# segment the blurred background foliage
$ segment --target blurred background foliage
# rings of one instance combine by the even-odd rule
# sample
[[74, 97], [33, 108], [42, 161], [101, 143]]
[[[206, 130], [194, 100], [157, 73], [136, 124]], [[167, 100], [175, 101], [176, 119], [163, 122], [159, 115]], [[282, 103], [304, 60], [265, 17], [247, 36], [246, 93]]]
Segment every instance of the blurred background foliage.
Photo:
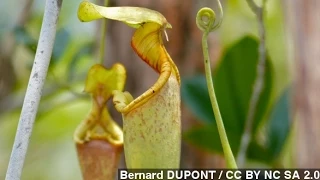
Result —
[[[22, 179], [43, 180], [58, 179], [65, 180], [81, 178], [72, 136], [77, 125], [86, 115], [90, 107], [90, 97], [83, 90], [86, 73], [93, 64], [100, 62], [98, 55], [102, 21], [82, 24], [77, 18], [77, 9], [80, 1], [64, 1], [62, 7], [57, 35], [47, 79], [25, 163]], [[141, 6], [161, 11], [174, 28], [168, 32], [170, 41], [166, 43], [169, 53], [177, 64], [182, 77], [182, 117], [183, 129], [182, 168], [224, 168], [224, 163], [221, 153], [221, 144], [218, 136], [204, 77], [201, 49], [201, 32], [196, 28], [195, 15], [200, 7], [207, 6], [217, 10], [215, 2], [210, 0], [197, 0], [185, 2], [181, 0], [155, 2], [150, 0], [110, 0], [110, 6]], [[258, 53], [257, 20], [244, 0], [223, 0], [224, 18], [222, 26], [209, 37], [210, 53], [212, 58], [215, 89], [233, 153], [237, 154], [244, 126], [257, 65]], [[291, 152], [288, 143], [288, 139], [292, 125], [289, 115], [290, 72], [291, 62], [287, 60], [286, 31], [281, 0], [268, 0], [266, 18], [266, 40], [268, 56], [264, 88], [254, 120], [253, 137], [247, 153], [248, 161], [245, 167], [293, 167]], [[12, 147], [21, 107], [36, 49], [44, 8], [45, 1], [35, 0], [17, 1], [19, 0], [3, 1], [0, 7], [0, 135], [0, 180], [4, 178]], [[128, 69], [128, 77], [126, 89], [136, 96], [140, 94], [154, 82], [157, 75], [134, 54], [129, 45], [133, 30], [120, 23], [108, 21], [104, 64], [109, 67], [115, 62], [122, 62]], [[119, 114], [112, 112], [120, 124], [121, 123]], [[104, 4], [100, 0], [96, 4]], [[123, 163], [119, 166], [124, 167]]]

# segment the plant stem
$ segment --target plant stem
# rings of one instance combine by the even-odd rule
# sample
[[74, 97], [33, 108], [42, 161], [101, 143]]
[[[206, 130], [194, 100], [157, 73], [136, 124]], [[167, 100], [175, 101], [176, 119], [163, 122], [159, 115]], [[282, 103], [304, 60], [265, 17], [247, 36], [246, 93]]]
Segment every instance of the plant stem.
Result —
[[41, 97], [42, 91], [45, 81], [54, 43], [56, 32], [56, 27], [60, 10], [61, 8], [62, 0], [47, 0], [46, 2], [44, 15], [41, 30], [34, 62], [29, 80], [28, 86], [23, 104], [19, 122], [14, 143], [8, 167], [6, 176], [6, 180], [20, 180], [22, 172], [23, 166], [29, 143], [30, 138], [39, 104]]
[[256, 14], [258, 21], [258, 27], [260, 40], [259, 49], [259, 56], [257, 68], [257, 76], [255, 80], [253, 88], [253, 92], [250, 99], [249, 107], [246, 120], [245, 122], [245, 126], [244, 133], [241, 139], [241, 142], [239, 152], [237, 159], [237, 160], [239, 167], [243, 167], [245, 165], [246, 161], [246, 155], [249, 144], [251, 140], [253, 124], [257, 105], [264, 87], [264, 82], [266, 57], [265, 36], [265, 29], [263, 16], [264, 14], [264, 8], [266, 1], [267, 0], [263, 0], [263, 2], [262, 7], [257, 6], [253, 0], [247, 0], [247, 2], [252, 11]]
[[211, 103], [215, 118], [217, 125], [218, 131], [220, 138], [227, 165], [228, 168], [237, 169], [237, 165], [229, 143], [219, 108], [214, 89], [212, 78], [210, 62], [208, 47], [207, 41], [209, 33], [213, 31], [221, 25], [223, 17], [223, 10], [219, 0], [216, 2], [218, 2], [220, 13], [220, 18], [219, 23], [215, 24], [216, 17], [214, 12], [212, 9], [205, 7], [199, 10], [196, 17], [196, 23], [199, 29], [203, 31], [202, 42], [202, 46], [204, 59], [206, 79], [210, 98]]
[[[107, 23], [107, 19], [103, 19], [105, 20], [102, 20], [101, 27], [101, 32], [100, 47], [99, 52], [100, 64], [103, 64], [105, 55], [106, 38], [106, 33]], [[108, 6], [108, 0], [104, 0], [104, 6]]]
[[106, 42], [105, 43], [106, 39], [106, 24], [107, 20], [105, 19], [103, 19], [101, 25], [101, 35], [99, 52], [100, 64], [103, 64], [104, 60], [104, 54]]
[[207, 85], [212, 106], [212, 107], [215, 117], [220, 138], [225, 156], [227, 164], [227, 167], [230, 168], [236, 169], [237, 167], [236, 162], [234, 157], [230, 146], [229, 143], [225, 129], [221, 115], [216, 97], [212, 79], [211, 69], [209, 56], [208, 49], [208, 45], [207, 43], [208, 33], [206, 32], [203, 33], [202, 42], [203, 53], [204, 57], [205, 71], [207, 81]]

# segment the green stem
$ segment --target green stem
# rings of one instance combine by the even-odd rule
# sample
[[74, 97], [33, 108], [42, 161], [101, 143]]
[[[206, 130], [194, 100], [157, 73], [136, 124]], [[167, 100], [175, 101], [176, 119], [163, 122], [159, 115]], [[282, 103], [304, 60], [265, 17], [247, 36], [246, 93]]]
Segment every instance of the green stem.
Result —
[[227, 164], [227, 167], [235, 169], [237, 168], [236, 162], [229, 143], [225, 129], [224, 125], [219, 108], [214, 88], [212, 79], [210, 61], [209, 57], [207, 39], [209, 34], [205, 32], [203, 35], [202, 40], [202, 44], [204, 59], [205, 67], [205, 71], [207, 82], [208, 89], [213, 111], [215, 116], [216, 121], [219, 134], [226, 160]]
[[[107, 19], [105, 19], [102, 21], [101, 28], [101, 37], [100, 46], [99, 53], [100, 63], [103, 64], [104, 60], [105, 49], [106, 43], [106, 31]], [[105, 0], [104, 2], [104, 6], [108, 6], [108, 0]]]
[[221, 13], [221, 17], [219, 22], [214, 26], [215, 20], [215, 14], [213, 10], [209, 8], [203, 8], [198, 12], [196, 20], [198, 28], [203, 31], [202, 44], [204, 59], [206, 79], [213, 111], [215, 117], [220, 138], [227, 165], [228, 169], [229, 168], [237, 169], [237, 165], [229, 143], [225, 129], [224, 125], [219, 108], [215, 93], [212, 79], [211, 68], [207, 41], [209, 33], [220, 26], [222, 21], [223, 11], [221, 6], [220, 1], [218, 1], [219, 7]]
[[101, 25], [102, 26], [101, 29], [101, 37], [100, 44], [99, 55], [100, 63], [103, 64], [104, 60], [104, 53], [106, 42], [105, 44], [106, 38], [106, 21], [108, 20], [104, 19]]

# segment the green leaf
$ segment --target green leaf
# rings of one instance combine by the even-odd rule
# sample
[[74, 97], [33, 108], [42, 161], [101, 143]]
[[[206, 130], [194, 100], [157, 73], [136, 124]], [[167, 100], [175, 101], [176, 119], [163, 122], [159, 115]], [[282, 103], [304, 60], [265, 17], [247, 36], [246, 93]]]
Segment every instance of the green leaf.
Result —
[[291, 124], [290, 120], [289, 111], [290, 88], [286, 88], [275, 104], [270, 114], [269, 120], [266, 123], [266, 142], [261, 142], [257, 139], [252, 141], [249, 146], [247, 154], [248, 158], [264, 162], [272, 165], [277, 160], [279, 159], [279, 156], [283, 148], [287, 138], [289, 136]]
[[29, 50], [34, 53], [36, 52], [37, 42], [37, 40], [33, 38], [29, 32], [27, 31], [25, 27], [18, 26], [16, 27], [15, 27], [13, 31], [15, 36], [15, 39], [17, 43], [25, 45], [27, 48]]
[[56, 38], [52, 54], [52, 60], [53, 63], [59, 60], [60, 60], [60, 58], [67, 49], [67, 46], [70, 41], [70, 34], [66, 29], [62, 28], [57, 31]]
[[[92, 54], [93, 54], [94, 47], [94, 43], [92, 42], [91, 42], [83, 44], [79, 49], [77, 49], [75, 54], [73, 54], [69, 64], [68, 65], [68, 70], [69, 68], [68, 75], [68, 81], [71, 81], [76, 80], [81, 72], [84, 68], [82, 67], [86, 67], [88, 66], [87, 59], [85, 59], [81, 58], [87, 55]], [[84, 61], [85, 60], [85, 62], [84, 63], [80, 61]], [[82, 66], [80, 65], [85, 64]]]
[[[183, 138], [189, 142], [190, 142], [200, 148], [209, 152], [223, 153], [221, 152], [223, 152], [221, 143], [216, 125], [205, 125], [207, 126], [196, 127], [192, 128], [183, 134]], [[230, 142], [236, 141], [237, 137], [236, 133], [231, 132], [229, 133], [228, 134], [228, 138]], [[235, 149], [238, 144], [230, 143], [232, 149]]]
[[209, 96], [205, 78], [203, 75], [197, 75], [188, 79], [182, 79], [182, 84], [181, 93], [185, 104], [186, 103], [190, 108], [191, 112], [197, 116], [198, 118], [206, 123], [211, 123], [215, 125], [213, 112]]
[[276, 103], [271, 113], [271, 116], [269, 121], [267, 125], [267, 133], [268, 135], [267, 144], [266, 144], [268, 152], [273, 159], [277, 158], [281, 151], [290, 132], [291, 123], [290, 120], [289, 111], [290, 105], [289, 107], [290, 93], [290, 88], [287, 88], [280, 97]]
[[[242, 134], [243, 134], [245, 122], [248, 110], [250, 98], [252, 93], [253, 86], [256, 76], [256, 72], [258, 60], [258, 41], [251, 37], [247, 36], [242, 39], [227, 50], [224, 55], [219, 66], [214, 74], [214, 84], [217, 98], [221, 113], [225, 126], [228, 135], [236, 137], [229, 140], [233, 151], [236, 154], [238, 150]], [[198, 77], [182, 80], [182, 99], [195, 115], [195, 116], [205, 122], [213, 122], [214, 120], [209, 99], [208, 91], [206, 90], [205, 77]], [[269, 59], [267, 59], [266, 66], [264, 88], [256, 108], [253, 127], [253, 135], [255, 135], [258, 126], [266, 112], [270, 97], [272, 82], [271, 73], [272, 75], [271, 63]], [[220, 146], [220, 144], [209, 140], [205, 142], [189, 138], [188, 140], [192, 143], [198, 146], [203, 147], [203, 146], [214, 147], [212, 150], [219, 150], [216, 146]], [[217, 132], [216, 132], [207, 138], [217, 136]], [[212, 143], [209, 146], [199, 143]]]
[[270, 163], [272, 159], [268, 151], [264, 146], [260, 144], [256, 141], [251, 141], [248, 148], [247, 155], [248, 158], [253, 160], [263, 162], [268, 164]]
[[[256, 78], [256, 72], [258, 61], [258, 41], [250, 36], [247, 36], [242, 39], [227, 51], [214, 77], [214, 82], [217, 98], [223, 119], [226, 125], [227, 131], [237, 132], [241, 136], [243, 132], [245, 123], [247, 116], [249, 105], [251, 94], [252, 96], [254, 82]], [[269, 102], [272, 83], [272, 76], [271, 61], [267, 57], [266, 65], [264, 87], [257, 105], [254, 119], [253, 130], [254, 134], [266, 111]]]

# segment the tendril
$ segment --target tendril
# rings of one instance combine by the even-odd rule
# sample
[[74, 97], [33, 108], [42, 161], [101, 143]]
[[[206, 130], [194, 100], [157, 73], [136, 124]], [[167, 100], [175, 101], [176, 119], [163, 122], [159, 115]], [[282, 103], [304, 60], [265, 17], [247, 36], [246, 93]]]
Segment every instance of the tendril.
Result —
[[209, 32], [213, 30], [214, 26], [215, 19], [216, 19], [214, 11], [211, 9], [206, 7], [201, 9], [200, 9], [197, 14], [196, 18], [196, 22], [199, 29], [204, 32]]
[[221, 142], [224, 154], [226, 159], [227, 165], [230, 168], [237, 169], [237, 165], [234, 158], [228, 139], [225, 129], [224, 125], [215, 93], [212, 79], [211, 70], [210, 59], [208, 49], [208, 45], [207, 41], [208, 37], [208, 34], [220, 26], [222, 22], [223, 12], [222, 7], [219, 0], [218, 2], [220, 13], [220, 18], [219, 22], [215, 24], [216, 17], [214, 11], [211, 9], [206, 7], [199, 10], [196, 17], [196, 22], [199, 29], [203, 31], [202, 42], [203, 55], [204, 57], [205, 71], [210, 100], [214, 114]]
[[220, 1], [218, 0], [219, 9], [220, 13], [220, 19], [218, 23], [216, 25], [215, 23], [216, 19], [216, 15], [214, 11], [210, 8], [206, 7], [200, 9], [197, 14], [196, 19], [196, 23], [199, 29], [204, 32], [208, 33], [213, 31], [219, 27], [221, 25], [223, 17], [223, 10]]

